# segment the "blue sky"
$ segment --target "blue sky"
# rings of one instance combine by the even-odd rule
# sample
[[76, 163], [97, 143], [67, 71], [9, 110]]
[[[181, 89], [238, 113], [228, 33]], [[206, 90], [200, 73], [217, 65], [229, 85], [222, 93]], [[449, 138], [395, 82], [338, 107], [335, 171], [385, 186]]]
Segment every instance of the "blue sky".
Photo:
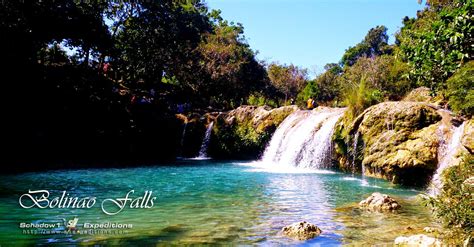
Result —
[[415, 17], [417, 10], [422, 9], [424, 5], [419, 5], [416, 0], [207, 0], [208, 6], [213, 9], [221, 9], [223, 17], [228, 20], [242, 23], [245, 29], [245, 35], [252, 49], [259, 51], [259, 59], [284, 63], [292, 63], [309, 69], [311, 73], [321, 72], [325, 63], [338, 62], [347, 48], [354, 45], [362, 40], [369, 29], [378, 25], [385, 25], [391, 38], [389, 42], [394, 43], [393, 35], [401, 26], [403, 16]]

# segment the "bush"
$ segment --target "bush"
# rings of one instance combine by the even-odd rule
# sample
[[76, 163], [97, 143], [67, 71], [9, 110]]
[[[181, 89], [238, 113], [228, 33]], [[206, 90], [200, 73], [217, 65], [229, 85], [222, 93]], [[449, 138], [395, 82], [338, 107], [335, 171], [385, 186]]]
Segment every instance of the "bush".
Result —
[[262, 106], [267, 105], [273, 107], [278, 107], [278, 103], [275, 100], [269, 99], [264, 96], [256, 94], [252, 94], [248, 97], [247, 102], [247, 104], [251, 105]]
[[318, 97], [320, 93], [320, 91], [316, 82], [316, 80], [310, 80], [302, 91], [298, 94], [297, 99], [297, 104], [300, 106], [305, 106], [306, 100], [309, 100], [307, 99], [311, 98], [315, 100], [319, 98]]
[[447, 90], [446, 94], [448, 98], [448, 102], [453, 111], [457, 113], [463, 114], [468, 116], [472, 116], [474, 112], [474, 61], [471, 61], [466, 64], [457, 72], [451, 77], [447, 81]]
[[349, 83], [347, 87], [344, 90], [343, 95], [344, 101], [344, 105], [348, 107], [346, 114], [348, 120], [352, 120], [360, 114], [367, 108], [372, 105], [379, 103], [383, 100], [383, 96], [380, 90], [372, 88], [367, 85], [365, 77], [363, 77], [358, 84]]
[[472, 42], [474, 30], [474, 18], [472, 18], [472, 12], [474, 8], [472, 1], [451, 1], [453, 3], [446, 6], [440, 5], [434, 8], [429, 8], [420, 12], [417, 19], [412, 19], [406, 18], [404, 21], [404, 26], [397, 35], [397, 41], [400, 45], [400, 56], [407, 61], [410, 67], [410, 77], [418, 83], [418, 86], [428, 86], [434, 93], [446, 89], [444, 83], [449, 76], [456, 72], [463, 63], [472, 58]]
[[397, 100], [401, 99], [403, 95], [411, 89], [411, 83], [405, 75], [408, 73], [408, 65], [405, 63], [398, 60], [393, 56], [387, 55], [372, 57], [365, 57], [359, 58], [353, 66], [346, 68], [342, 77], [342, 80], [346, 82], [358, 82], [363, 78], [365, 78], [365, 82], [367, 87], [375, 89], [382, 93], [384, 97], [393, 100]]
[[444, 226], [448, 231], [446, 234], [446, 240], [455, 242], [451, 244], [460, 245], [462, 242], [467, 243], [472, 241], [470, 234], [474, 231], [474, 214], [473, 207], [474, 197], [473, 199], [474, 186], [473, 182], [466, 182], [474, 175], [474, 155], [466, 154], [462, 158], [462, 160], [459, 165], [448, 168], [443, 172], [444, 184], [440, 194], [436, 197], [429, 197], [426, 202], [426, 204], [431, 206], [436, 217], [441, 220]]

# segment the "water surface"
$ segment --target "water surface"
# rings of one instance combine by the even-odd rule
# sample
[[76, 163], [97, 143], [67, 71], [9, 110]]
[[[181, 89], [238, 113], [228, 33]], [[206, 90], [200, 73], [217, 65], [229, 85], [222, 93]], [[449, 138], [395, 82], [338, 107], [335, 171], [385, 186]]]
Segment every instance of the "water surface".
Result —
[[[66, 170], [8, 175], [2, 175], [0, 179], [0, 245], [11, 243], [27, 244], [66, 243], [115, 244], [215, 244], [224, 243], [247, 244], [319, 244], [323, 245], [393, 243], [394, 238], [405, 233], [413, 233], [432, 223], [429, 215], [416, 201], [417, 190], [395, 186], [383, 180], [366, 178], [364, 182], [360, 177], [333, 171], [310, 170], [295, 172], [276, 171], [260, 169], [251, 163], [221, 162], [209, 160], [195, 161], [181, 161], [165, 166], [115, 169], [96, 169]], [[79, 224], [86, 222], [96, 223], [111, 222], [133, 224], [133, 228], [124, 233], [116, 234], [69, 234], [39, 235], [23, 234], [20, 223], [62, 222], [62, 219], [72, 219], [79, 218]], [[36, 209], [24, 209], [19, 206], [18, 198], [29, 190], [49, 189], [51, 196], [59, 196], [64, 189], [73, 196], [95, 196], [99, 199], [92, 209]], [[153, 208], [145, 209], [126, 208], [119, 214], [112, 216], [104, 214], [99, 203], [106, 198], [122, 197], [133, 188], [137, 197], [147, 190], [157, 197]], [[403, 203], [400, 213], [392, 214], [368, 213], [357, 209], [356, 203], [375, 191], [390, 194]], [[282, 227], [303, 220], [319, 225], [323, 232], [319, 238], [303, 242], [296, 241], [280, 236], [279, 232]]]

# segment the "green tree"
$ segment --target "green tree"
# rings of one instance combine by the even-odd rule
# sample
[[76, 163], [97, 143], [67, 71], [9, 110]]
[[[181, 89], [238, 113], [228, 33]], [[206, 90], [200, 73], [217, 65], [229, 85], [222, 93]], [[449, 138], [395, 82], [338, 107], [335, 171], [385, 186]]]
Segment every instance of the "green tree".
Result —
[[404, 25], [397, 37], [397, 43], [400, 44], [400, 54], [403, 59], [407, 61], [410, 66], [410, 77], [420, 86], [426, 86], [431, 88], [433, 92], [440, 92], [446, 89], [445, 81], [464, 63], [472, 59], [473, 55], [473, 48], [472, 44], [474, 29], [474, 19], [472, 14], [474, 5], [471, 1], [453, 1], [448, 4], [437, 4], [430, 7], [419, 13], [417, 19], [404, 18]]
[[346, 67], [344, 73], [341, 78], [344, 84], [357, 83], [365, 77], [365, 83], [367, 87], [378, 90], [386, 98], [394, 100], [400, 99], [411, 88], [411, 83], [405, 75], [408, 71], [407, 65], [404, 63], [398, 60], [393, 56], [389, 55], [383, 55], [370, 58], [365, 57], [361, 58], [351, 67]]
[[317, 84], [316, 80], [309, 80], [306, 85], [300, 93], [298, 94], [297, 99], [298, 105], [305, 105], [306, 101], [310, 98], [314, 99], [312, 100], [316, 100], [318, 99], [320, 95], [320, 91]]
[[474, 61], [469, 61], [471, 62], [466, 63], [463, 67], [447, 80], [447, 90], [446, 94], [448, 98], [448, 102], [450, 106], [455, 112], [469, 116], [474, 115]]
[[235, 25], [226, 21], [222, 21], [220, 17], [213, 17], [215, 22], [213, 32], [204, 35], [202, 41], [197, 50], [200, 56], [199, 69], [204, 72], [203, 79], [196, 86], [196, 94], [208, 96], [212, 99], [212, 101], [227, 108], [236, 106], [244, 103], [248, 96], [263, 89], [265, 85], [266, 74], [263, 65], [258, 62], [255, 58], [255, 54], [250, 48], [243, 36], [243, 28], [241, 24]]
[[340, 64], [343, 66], [351, 66], [356, 63], [357, 60], [362, 57], [369, 57], [378, 56], [384, 54], [391, 54], [391, 48], [388, 44], [388, 40], [387, 29], [385, 26], [378, 26], [369, 30], [363, 41], [353, 47], [349, 47], [344, 54], [341, 60]]
[[184, 66], [194, 58], [193, 50], [197, 48], [203, 34], [211, 31], [211, 26], [207, 17], [203, 14], [204, 8], [201, 2], [189, 2], [182, 4], [177, 1], [166, 0], [158, 2], [143, 2], [134, 8], [128, 15], [126, 20], [120, 23], [122, 26], [118, 28], [116, 48], [117, 58], [115, 63], [124, 79], [139, 89], [146, 90], [156, 89], [161, 84], [164, 77], [169, 78], [181, 75]]
[[303, 89], [308, 78], [308, 73], [306, 69], [299, 68], [299, 67], [292, 64], [288, 65], [281, 65], [277, 63], [272, 63], [268, 66], [267, 71], [268, 75], [271, 82], [278, 90], [284, 94], [284, 101], [286, 105], [288, 98], [296, 99], [297, 94]]

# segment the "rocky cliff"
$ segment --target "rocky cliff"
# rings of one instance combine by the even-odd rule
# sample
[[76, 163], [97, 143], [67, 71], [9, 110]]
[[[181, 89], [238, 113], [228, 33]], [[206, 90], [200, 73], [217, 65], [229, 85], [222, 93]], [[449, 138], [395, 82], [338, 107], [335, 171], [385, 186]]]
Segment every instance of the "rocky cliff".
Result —
[[442, 117], [435, 108], [425, 103], [413, 102], [385, 102], [373, 106], [367, 109], [353, 121], [348, 123], [344, 118], [337, 124], [334, 138], [337, 145], [337, 152], [340, 168], [347, 171], [363, 171], [365, 175], [385, 178], [395, 183], [415, 185], [425, 185], [437, 167], [439, 138], [437, 132], [440, 126]]
[[272, 109], [266, 106], [242, 106], [228, 112], [222, 113], [216, 118], [212, 133], [209, 151], [209, 155], [214, 158], [227, 159], [256, 159], [263, 152], [273, 133], [281, 122], [290, 114], [297, 110], [298, 106], [288, 106]]

